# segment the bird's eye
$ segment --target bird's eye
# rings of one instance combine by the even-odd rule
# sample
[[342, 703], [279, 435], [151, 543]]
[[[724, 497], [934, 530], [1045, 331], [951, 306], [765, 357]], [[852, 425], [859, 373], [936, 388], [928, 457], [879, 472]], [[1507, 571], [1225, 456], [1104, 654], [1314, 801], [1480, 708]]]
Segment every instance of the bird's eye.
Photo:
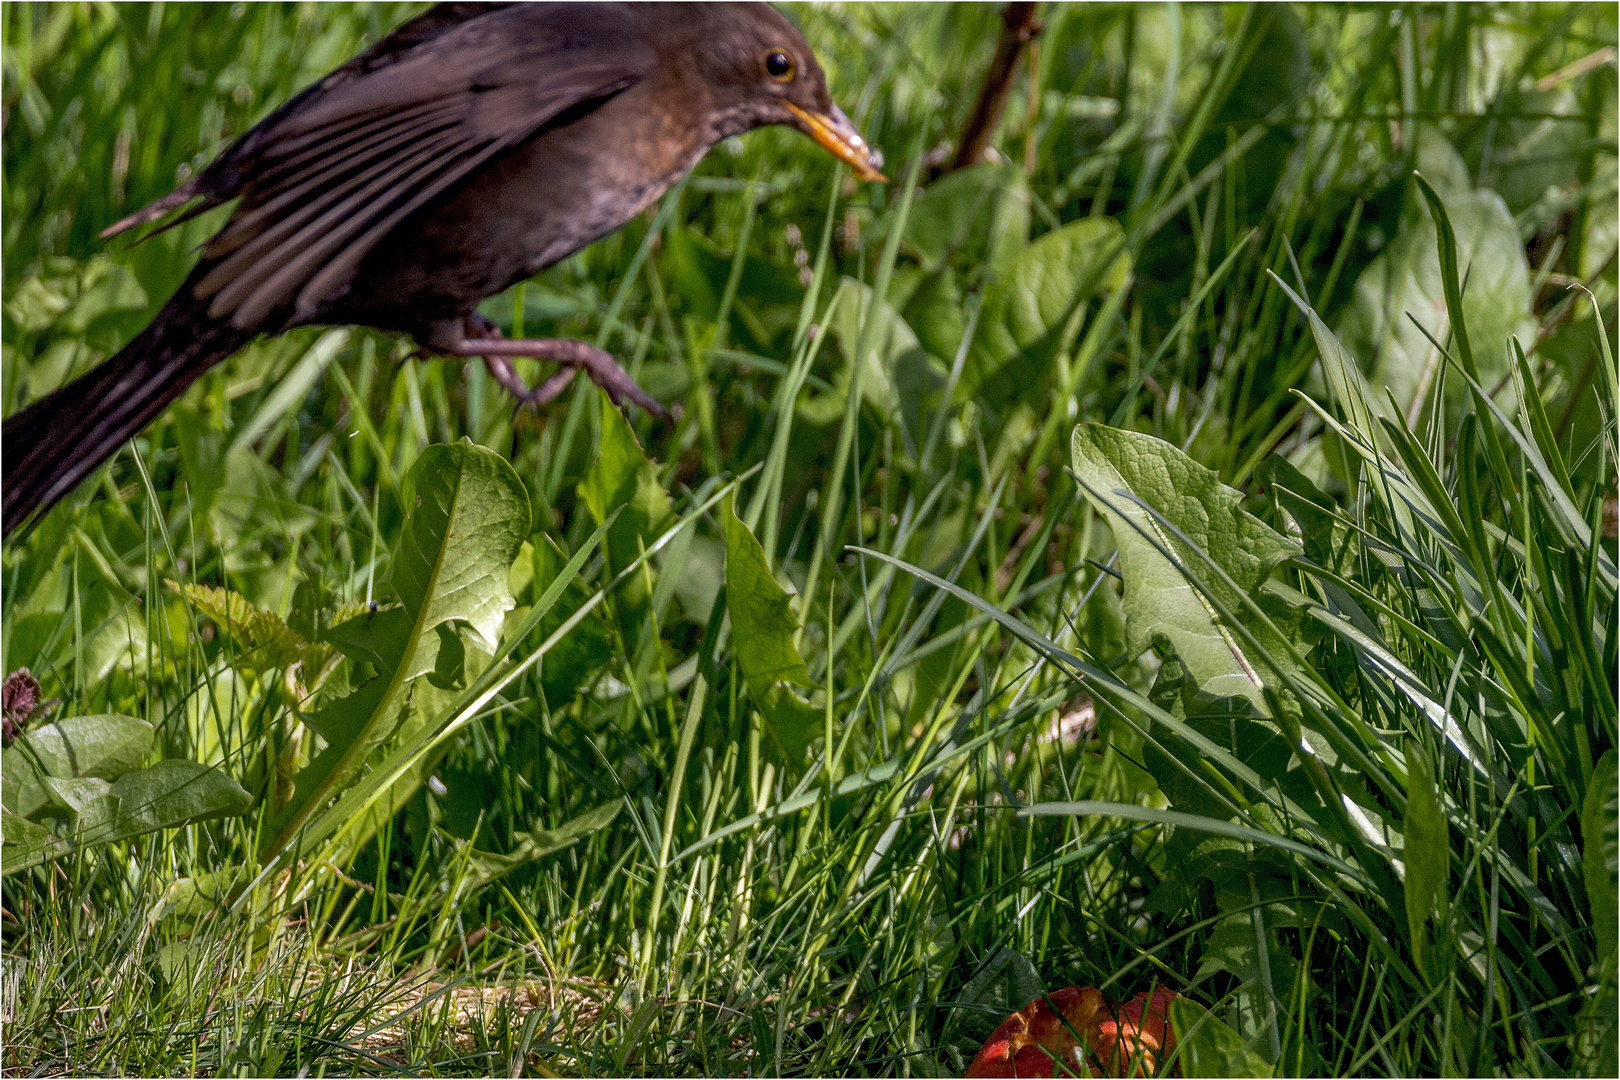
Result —
[[792, 57], [787, 53], [779, 50], [768, 53], [764, 60], [765, 71], [769, 77], [778, 82], [786, 82], [792, 79], [795, 71], [795, 67]]

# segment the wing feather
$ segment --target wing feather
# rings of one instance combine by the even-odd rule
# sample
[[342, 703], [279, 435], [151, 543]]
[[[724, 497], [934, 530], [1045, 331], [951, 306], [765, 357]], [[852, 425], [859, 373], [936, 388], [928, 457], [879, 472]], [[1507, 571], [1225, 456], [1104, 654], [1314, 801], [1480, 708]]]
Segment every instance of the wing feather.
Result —
[[381, 160], [350, 183], [329, 190], [285, 216], [212, 269], [195, 287], [198, 297], [214, 296], [209, 313], [217, 318], [236, 310], [245, 300], [278, 276], [289, 265], [304, 265], [311, 257], [334, 250], [351, 237], [371, 206], [386, 205], [423, 170], [442, 167], [443, 155], [455, 147], [454, 137], [445, 136], [418, 147], [409, 158]]
[[396, 162], [401, 149], [417, 150], [428, 140], [442, 135], [455, 121], [447, 114], [427, 123], [406, 121], [390, 125], [346, 152], [337, 147], [320, 162], [311, 162], [301, 171], [270, 176], [262, 187], [255, 186], [253, 206], [244, 205], [206, 246], [204, 258], [222, 258], [261, 236], [285, 216], [322, 198], [322, 193], [341, 195], [364, 183], [380, 168]]
[[389, 65], [324, 89], [257, 136], [252, 166], [236, 212], [203, 253], [215, 262], [195, 285], [199, 298], [211, 298], [209, 312], [243, 329], [258, 329], [271, 314], [291, 306], [296, 319], [311, 319], [383, 236], [415, 212], [528, 139], [563, 114], [600, 102], [641, 80], [656, 62], [653, 52], [621, 19], [603, 24], [603, 9], [539, 6], [496, 10], [455, 27]]

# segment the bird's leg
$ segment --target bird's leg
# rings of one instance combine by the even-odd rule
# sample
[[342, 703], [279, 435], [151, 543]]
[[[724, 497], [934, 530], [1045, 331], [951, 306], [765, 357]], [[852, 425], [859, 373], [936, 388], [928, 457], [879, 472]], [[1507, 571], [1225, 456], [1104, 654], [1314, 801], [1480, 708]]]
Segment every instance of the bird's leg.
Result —
[[[501, 337], [499, 329], [481, 316], [475, 314], [468, 319], [468, 330], [476, 334], [437, 345], [444, 351], [456, 356], [480, 357], [495, 380], [523, 404], [538, 405], [551, 401], [563, 390], [577, 371], [584, 371], [618, 405], [629, 399], [656, 417], [668, 417], [667, 411], [632, 379], [607, 352], [571, 339], [540, 339], [508, 340]], [[554, 361], [564, 366], [536, 388], [529, 388], [511, 365], [512, 357], [528, 357]]]
[[547, 404], [560, 394], [577, 372], [578, 368], [566, 365], [536, 387], [529, 387], [518, 374], [507, 356], [483, 354], [482, 358], [487, 369], [498, 384], [523, 405], [537, 406]]

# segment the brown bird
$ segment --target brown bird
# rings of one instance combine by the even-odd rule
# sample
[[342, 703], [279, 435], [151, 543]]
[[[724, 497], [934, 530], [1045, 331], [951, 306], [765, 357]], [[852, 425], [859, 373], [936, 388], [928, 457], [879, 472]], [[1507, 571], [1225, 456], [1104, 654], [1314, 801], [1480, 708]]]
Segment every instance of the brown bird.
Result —
[[[360, 325], [410, 334], [424, 348], [449, 357], [481, 357], [500, 384], [527, 403], [549, 402], [582, 369], [618, 402], [626, 398], [657, 414], [663, 411], [606, 353], [571, 339], [502, 340], [475, 306], [620, 227], [661, 195], [718, 141], [768, 123], [795, 126], [852, 166], [862, 179], [882, 181], [881, 161], [829, 97], [823, 72], [797, 28], [767, 4], [553, 4], [445, 3], [404, 25], [273, 112], [179, 189], [106, 230], [107, 237], [195, 203], [180, 220], [235, 199], [237, 205], [186, 281], [146, 328], [111, 359], [3, 422], [5, 534], [54, 504], [176, 399], [194, 380], [256, 336], [313, 324]], [[532, 390], [514, 373], [510, 357], [556, 360], [560, 371]]]

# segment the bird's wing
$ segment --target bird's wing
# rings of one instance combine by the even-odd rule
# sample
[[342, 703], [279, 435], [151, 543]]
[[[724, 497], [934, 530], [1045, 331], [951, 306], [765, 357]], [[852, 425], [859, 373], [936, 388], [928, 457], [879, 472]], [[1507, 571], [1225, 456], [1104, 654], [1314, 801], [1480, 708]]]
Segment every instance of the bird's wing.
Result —
[[283, 119], [300, 109], [310, 99], [319, 98], [336, 87], [391, 64], [459, 24], [511, 5], [485, 2], [443, 2], [395, 28], [369, 48], [291, 98], [232, 143], [209, 164], [172, 191], [102, 230], [99, 237], [105, 240], [136, 227], [158, 221], [177, 208], [203, 200], [140, 239], [144, 241], [238, 197], [250, 179], [251, 167], [258, 149]]
[[490, 12], [450, 28], [377, 69], [334, 81], [256, 133], [236, 213], [203, 251], [212, 264], [195, 286], [198, 297], [210, 300], [209, 313], [245, 329], [257, 328], [271, 312], [293, 303], [297, 317], [308, 317], [386, 233], [415, 211], [561, 117], [593, 107], [645, 77], [657, 59], [635, 30], [595, 5], [524, 5]]

